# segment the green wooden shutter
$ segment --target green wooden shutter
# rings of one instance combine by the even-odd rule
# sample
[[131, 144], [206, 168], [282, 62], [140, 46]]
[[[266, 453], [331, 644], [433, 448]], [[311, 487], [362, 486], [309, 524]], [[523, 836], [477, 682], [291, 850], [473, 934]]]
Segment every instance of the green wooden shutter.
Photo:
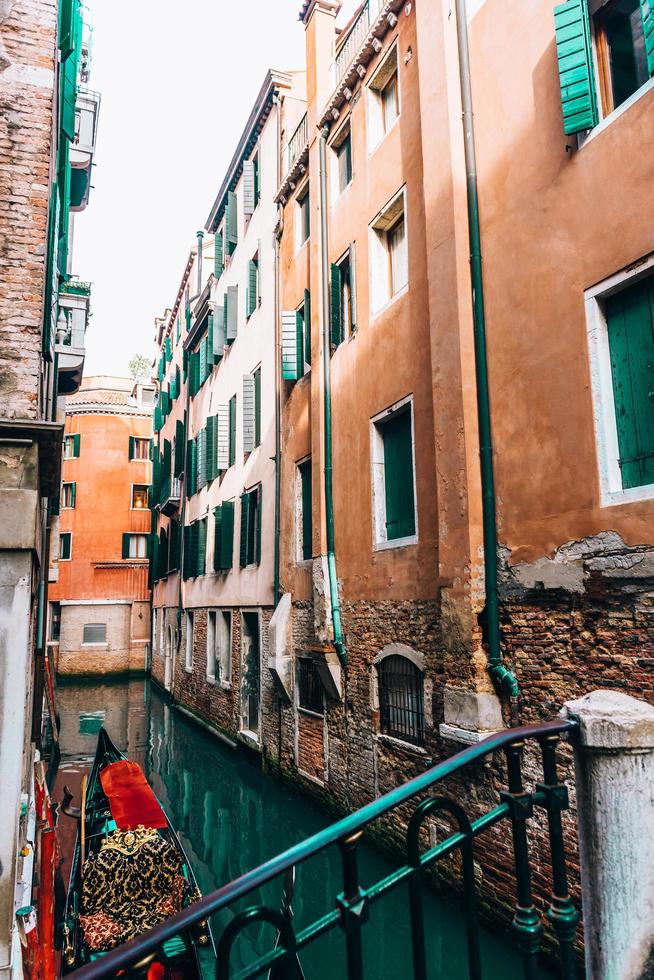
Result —
[[187, 478], [187, 496], [189, 497], [195, 494], [196, 490], [197, 470], [197, 449], [195, 439], [190, 439], [187, 443], [186, 480]]
[[230, 411], [228, 405], [219, 405], [216, 417], [216, 463], [218, 472], [224, 472], [230, 467]]
[[354, 332], [357, 327], [356, 281], [356, 247], [355, 242], [351, 242], [349, 254], [350, 258], [350, 296], [351, 318], [351, 331]]
[[64, 532], [61, 536], [61, 556], [63, 560], [70, 560], [72, 552], [72, 536], [70, 532]]
[[261, 560], [262, 530], [262, 519], [263, 515], [262, 504], [262, 484], [260, 484], [256, 491], [255, 502], [255, 519], [256, 523], [254, 549], [254, 560], [258, 565]]
[[223, 255], [223, 236], [222, 231], [217, 231], [214, 237], [214, 276], [218, 279], [222, 274], [224, 266]]
[[297, 363], [296, 368], [298, 379], [304, 375], [304, 351], [305, 341], [304, 336], [305, 328], [304, 311], [299, 309], [296, 313], [296, 353]]
[[75, 123], [77, 76], [78, 60], [77, 53], [72, 52], [60, 66], [61, 77], [60, 90], [61, 95], [60, 122], [62, 132], [72, 142], [75, 138]]
[[80, 448], [81, 438], [80, 434], [75, 434], [73, 437], [73, 457], [78, 458], [80, 455]]
[[222, 507], [222, 533], [221, 540], [220, 565], [221, 569], [226, 570], [231, 569], [233, 565], [234, 523], [234, 501], [224, 501]]
[[76, 504], [76, 482], [71, 482], [71, 502], [70, 504], [71, 508], [75, 508]]
[[331, 343], [338, 346], [343, 340], [343, 322], [342, 299], [342, 277], [340, 268], [336, 265], [332, 263], [331, 268], [331, 282], [330, 299], [331, 321]]
[[243, 452], [250, 453], [254, 450], [255, 444], [255, 383], [253, 374], [243, 375], [242, 420]]
[[384, 472], [386, 515], [386, 539], [391, 540], [415, 535], [414, 485], [413, 480], [413, 459], [411, 429], [411, 412], [406, 410], [396, 414], [383, 424], [382, 431], [384, 450]]
[[203, 384], [207, 376], [207, 348], [206, 337], [204, 337], [199, 346], [199, 360], [198, 375], [199, 373], [198, 382], [198, 388]]
[[312, 558], [312, 471], [311, 460], [308, 460], [300, 466], [302, 511], [302, 556], [303, 560], [308, 560]]
[[179, 312], [178, 312], [176, 320], [176, 343], [178, 343], [181, 337], [181, 316]]
[[183, 377], [183, 381], [186, 382], [188, 376], [189, 366], [189, 353], [187, 349], [184, 349], [183, 352], [182, 359]]
[[252, 215], [255, 208], [255, 181], [254, 164], [252, 160], [247, 160], [243, 162], [243, 211], [245, 215]]
[[231, 343], [236, 338], [238, 330], [238, 285], [228, 287], [226, 301], [227, 316], [226, 327], [226, 339], [227, 343]]
[[205, 450], [206, 454], [205, 464], [206, 474], [206, 481], [210, 482], [217, 476], [216, 457], [216, 416], [208, 416], [206, 422], [206, 446]]
[[181, 420], [177, 420], [175, 430], [174, 474], [178, 479], [182, 474], [184, 470], [185, 433], [185, 428], [184, 424]]
[[197, 490], [203, 488], [206, 482], [206, 469], [205, 436], [206, 432], [203, 428], [196, 436], [197, 458]]
[[170, 335], [165, 337], [164, 348], [164, 360], [169, 363], [172, 359], [172, 343]]
[[136, 441], [134, 436], [129, 436], [129, 449], [128, 456], [129, 460], [135, 459], [135, 447]]
[[200, 385], [200, 356], [199, 352], [190, 353], [189, 362], [189, 392], [191, 397], [194, 397], [198, 392]]
[[261, 445], [261, 368], [257, 368], [254, 374], [254, 444], [255, 448]]
[[241, 506], [240, 543], [240, 567], [244, 568], [247, 564], [248, 552], [248, 535], [249, 513], [249, 494], [244, 492], [240, 496]]
[[196, 576], [203, 576], [206, 571], [206, 547], [207, 521], [206, 517], [197, 522], [197, 542], [196, 565]]
[[228, 195], [226, 211], [226, 228], [227, 250], [230, 256], [236, 248], [238, 241], [237, 197], [233, 192], [229, 190]]
[[221, 556], [222, 536], [222, 506], [220, 505], [213, 509], [214, 517], [214, 552], [213, 565], [214, 571], [221, 571], [221, 564], [220, 560]]
[[294, 311], [282, 311], [282, 376], [283, 380], [297, 381], [302, 375], [299, 370], [298, 343], [298, 314]]
[[255, 311], [258, 304], [258, 268], [257, 263], [253, 260], [249, 260], [248, 265], [248, 285], [246, 299], [246, 313], [249, 318]]
[[75, 20], [78, 15], [78, 4], [77, 0], [64, 0], [60, 3], [58, 33], [58, 44], [61, 51], [62, 61], [67, 58], [73, 49], [75, 36]]
[[304, 359], [307, 364], [311, 365], [311, 343], [312, 339], [311, 318], [310, 290], [306, 289], [304, 291]]
[[648, 70], [650, 76], [654, 75], [654, 0], [640, 0], [640, 5], [642, 18], [644, 39]]
[[607, 301], [606, 310], [621, 475], [623, 489], [654, 484], [654, 289], [648, 279], [612, 297]]
[[130, 541], [131, 535], [128, 533], [122, 533], [122, 558], [126, 559], [130, 557], [129, 553], [130, 551]]
[[235, 464], [236, 456], [236, 394], [230, 399], [229, 406], [229, 465], [230, 467]]
[[158, 366], [158, 379], [161, 383], [163, 381], [165, 370], [165, 364], [163, 355], [159, 357]]
[[594, 127], [598, 121], [597, 99], [595, 89], [591, 39], [587, 0], [569, 0], [554, 7], [556, 44], [560, 81], [564, 128], [565, 134], [574, 134]]
[[253, 159], [254, 175], [254, 202], [255, 210], [260, 198], [260, 184], [259, 161], [259, 154], [257, 153]]

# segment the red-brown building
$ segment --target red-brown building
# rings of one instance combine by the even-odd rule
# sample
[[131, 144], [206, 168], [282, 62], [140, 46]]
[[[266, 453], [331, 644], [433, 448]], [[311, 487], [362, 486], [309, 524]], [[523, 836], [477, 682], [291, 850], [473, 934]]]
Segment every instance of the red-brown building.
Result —
[[113, 674], [145, 670], [149, 630], [148, 546], [150, 526], [148, 495], [151, 480], [150, 441], [154, 388], [121, 378], [94, 377], [85, 379], [78, 393], [67, 399], [62, 483], [59, 501], [59, 522], [54, 534], [49, 592], [49, 640], [59, 674]]

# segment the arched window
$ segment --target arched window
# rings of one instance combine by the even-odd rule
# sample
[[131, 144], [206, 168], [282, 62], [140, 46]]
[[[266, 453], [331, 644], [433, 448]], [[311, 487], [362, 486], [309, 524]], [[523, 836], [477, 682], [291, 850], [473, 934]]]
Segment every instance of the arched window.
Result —
[[379, 664], [379, 695], [381, 732], [388, 735], [416, 744], [422, 744], [424, 740], [424, 710], [423, 677], [422, 671], [404, 656], [391, 655], [384, 658]]

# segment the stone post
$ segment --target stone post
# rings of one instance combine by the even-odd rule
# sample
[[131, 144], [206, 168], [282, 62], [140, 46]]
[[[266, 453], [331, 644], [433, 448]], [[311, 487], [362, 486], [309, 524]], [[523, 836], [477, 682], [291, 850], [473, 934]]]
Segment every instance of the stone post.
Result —
[[584, 923], [586, 970], [589, 980], [650, 980], [654, 977], [654, 706], [617, 692], [600, 690], [565, 704], [562, 714], [579, 722], [579, 736], [575, 745], [575, 761]]

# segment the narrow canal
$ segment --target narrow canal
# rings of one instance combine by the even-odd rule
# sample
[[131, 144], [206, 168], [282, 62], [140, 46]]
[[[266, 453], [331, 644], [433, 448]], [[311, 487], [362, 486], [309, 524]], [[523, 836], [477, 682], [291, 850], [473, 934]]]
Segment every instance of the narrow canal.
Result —
[[[330, 818], [274, 779], [261, 773], [256, 766], [191, 723], [165, 701], [149, 682], [131, 680], [115, 683], [62, 685], [58, 690], [62, 724], [60, 739], [62, 753], [59, 784], [69, 775], [71, 783], [93, 756], [98, 728], [103, 723], [115, 743], [142, 767], [179, 833], [203, 892], [210, 891], [326, 826]], [[364, 930], [364, 959], [367, 979], [396, 980], [410, 976], [410, 936], [406, 890], [403, 886], [372, 907], [370, 922]], [[425, 918], [429, 939], [430, 980], [462, 980], [468, 975], [463, 917], [431, 893], [425, 901]], [[341, 886], [339, 855], [333, 848], [299, 868], [294, 904], [296, 927], [300, 928], [331, 909]], [[308, 980], [346, 977], [342, 935], [334, 931], [303, 952], [302, 962]], [[512, 948], [486, 931], [482, 936], [482, 958], [485, 980], [522, 978], [521, 962]], [[258, 923], [245, 934], [233, 951], [233, 968], [262, 953], [270, 939], [270, 927]], [[361, 848], [360, 867], [364, 886], [380, 879], [391, 870], [391, 863], [369, 848]], [[268, 893], [257, 898], [278, 905], [280, 886], [273, 884]], [[229, 910], [216, 924], [216, 932], [234, 916]]]

